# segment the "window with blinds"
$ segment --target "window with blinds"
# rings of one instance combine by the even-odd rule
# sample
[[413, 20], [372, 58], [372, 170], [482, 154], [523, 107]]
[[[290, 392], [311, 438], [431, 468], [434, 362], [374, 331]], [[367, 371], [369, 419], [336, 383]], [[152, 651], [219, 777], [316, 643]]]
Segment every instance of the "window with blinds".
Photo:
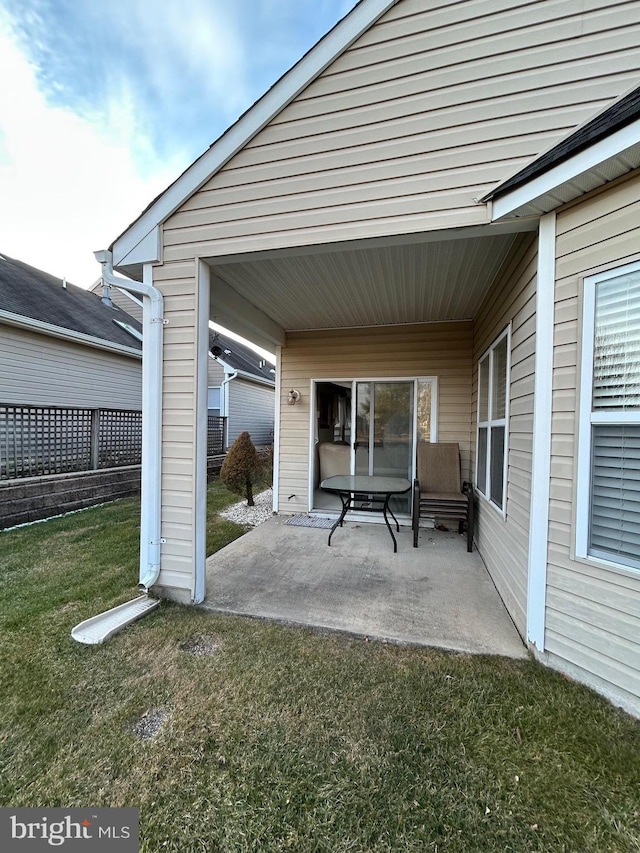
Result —
[[[640, 568], [640, 264], [633, 264], [586, 279], [585, 286], [583, 369], [578, 480], [578, 527], [576, 550], [579, 556], [592, 556], [633, 568]], [[584, 512], [589, 523], [585, 526], [579, 519]]]
[[496, 340], [480, 360], [478, 366], [478, 415], [476, 469], [476, 489], [499, 509], [504, 510], [505, 505], [507, 444], [506, 440], [509, 333], [507, 328]]

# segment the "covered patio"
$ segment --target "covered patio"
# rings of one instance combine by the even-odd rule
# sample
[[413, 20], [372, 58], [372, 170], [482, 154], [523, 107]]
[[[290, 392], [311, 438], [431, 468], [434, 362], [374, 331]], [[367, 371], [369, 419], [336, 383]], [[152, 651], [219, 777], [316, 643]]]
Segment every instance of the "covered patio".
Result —
[[388, 531], [382, 524], [347, 522], [335, 532], [330, 548], [327, 544], [328, 530], [289, 525], [285, 517], [277, 516], [258, 526], [206, 560], [206, 598], [202, 606], [211, 610], [268, 619], [395, 642], [411, 643], [469, 653], [502, 655], [515, 658], [526, 657], [526, 650], [477, 552], [467, 553], [465, 539], [455, 532], [430, 529], [421, 530], [419, 548], [412, 548], [411, 528], [402, 526], [398, 535], [398, 553], [394, 555]]

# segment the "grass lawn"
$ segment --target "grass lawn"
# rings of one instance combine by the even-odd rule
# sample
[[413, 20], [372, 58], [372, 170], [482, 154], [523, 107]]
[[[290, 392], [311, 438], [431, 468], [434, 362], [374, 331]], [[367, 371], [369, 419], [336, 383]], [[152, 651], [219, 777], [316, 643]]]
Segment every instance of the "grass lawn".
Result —
[[[70, 630], [78, 621], [136, 595], [138, 501], [127, 500], [0, 535], [0, 581], [2, 640], [0, 651], [0, 806], [139, 806], [142, 851], [327, 851], [417, 851], [421, 853], [554, 851], [608, 853], [640, 850], [640, 724], [588, 691], [531, 662], [455, 654], [384, 644], [208, 613], [167, 603], [102, 646], [84, 648], [70, 639]], [[210, 490], [209, 551], [215, 550], [242, 533], [238, 526], [215, 517], [215, 511], [237, 499], [215, 483]]]

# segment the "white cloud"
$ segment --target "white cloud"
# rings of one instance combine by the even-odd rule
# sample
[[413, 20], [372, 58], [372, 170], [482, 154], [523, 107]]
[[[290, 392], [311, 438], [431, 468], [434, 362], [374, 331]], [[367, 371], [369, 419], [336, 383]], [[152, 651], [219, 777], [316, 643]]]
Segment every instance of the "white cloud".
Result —
[[[0, 251], [81, 286], [89, 286], [98, 276], [99, 268], [92, 255], [93, 250], [106, 247], [187, 164], [154, 162], [153, 147], [136, 126], [133, 102], [125, 90], [100, 109], [100, 115], [109, 115], [109, 123], [98, 117], [83, 118], [66, 109], [49, 105], [38, 89], [35, 69], [17, 47], [8, 18], [0, 12], [0, 127], [0, 184], [3, 200], [0, 206]], [[146, 178], [140, 177], [132, 151], [145, 152], [147, 161]]]
[[[53, 0], [0, 0], [0, 251], [82, 286], [89, 286], [100, 272], [91, 252], [106, 246], [307, 49], [356, 0], [188, 0], [93, 0], [85, 4]], [[2, 6], [13, 7], [13, 18]]]

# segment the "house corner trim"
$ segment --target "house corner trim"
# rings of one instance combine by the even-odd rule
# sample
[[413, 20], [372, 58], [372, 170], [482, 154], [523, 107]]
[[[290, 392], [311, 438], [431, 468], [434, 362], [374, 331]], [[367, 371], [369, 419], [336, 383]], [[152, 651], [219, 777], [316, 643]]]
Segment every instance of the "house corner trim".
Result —
[[556, 232], [556, 216], [553, 211], [540, 219], [539, 232], [536, 301], [536, 341], [531, 499], [529, 543], [527, 611], [527, 640], [539, 652], [544, 652], [548, 544], [551, 453], [554, 311]]

